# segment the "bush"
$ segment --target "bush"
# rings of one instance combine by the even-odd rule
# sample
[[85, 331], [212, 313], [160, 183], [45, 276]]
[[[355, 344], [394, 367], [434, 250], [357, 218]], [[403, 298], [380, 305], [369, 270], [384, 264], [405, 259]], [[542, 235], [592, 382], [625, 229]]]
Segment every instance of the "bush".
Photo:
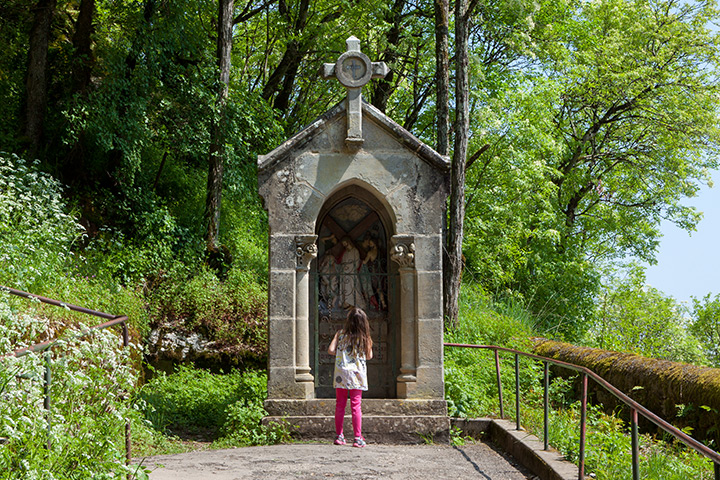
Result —
[[236, 371], [226, 375], [213, 374], [207, 371], [191, 367], [181, 366], [175, 373], [168, 375], [160, 373], [143, 387], [139, 397], [144, 408], [145, 415], [155, 428], [164, 431], [205, 432], [216, 438], [214, 446], [220, 448], [230, 446], [261, 445], [277, 443], [289, 439], [289, 432], [281, 425], [266, 427], [261, 424], [261, 419], [268, 414], [262, 406], [267, 394], [267, 375], [263, 372], [249, 370], [243, 373]]
[[194, 433], [204, 430], [217, 430], [225, 423], [225, 409], [239, 399], [239, 393], [236, 386], [239, 374], [235, 373], [228, 375], [214, 375], [208, 371], [187, 366], [179, 366], [176, 372], [169, 375], [156, 370], [154, 378], [142, 387], [139, 397], [144, 405], [144, 413], [155, 429], [163, 432], [172, 431], [182, 431]]
[[62, 273], [71, 255], [70, 249], [74, 242], [79, 239], [83, 231], [61, 197], [62, 187], [55, 179], [40, 170], [39, 162], [28, 162], [15, 155], [0, 152], [0, 282], [24, 290], [36, 291], [53, 282]]
[[[529, 314], [515, 303], [511, 306], [493, 304], [485, 293], [479, 287], [471, 285], [463, 285], [460, 301], [460, 319], [458, 328], [446, 334], [445, 341], [451, 343], [503, 346], [522, 350], [527, 349], [529, 340], [533, 335]], [[452, 416], [470, 417], [481, 416], [500, 416], [495, 365], [494, 358], [491, 351], [453, 347], [446, 347], [445, 352], [445, 382], [449, 413]], [[506, 354], [501, 354], [501, 378], [504, 388], [504, 400], [507, 405], [512, 405], [515, 397], [514, 390], [508, 386], [514, 385], [514, 359]], [[538, 366], [534, 363], [521, 359], [523, 389], [537, 374]], [[497, 312], [500, 310], [512, 311], [516, 316], [510, 317]]]
[[187, 269], [179, 268], [163, 277], [149, 297], [151, 315], [156, 325], [164, 324], [180, 330], [198, 332], [215, 342], [215, 346], [232, 355], [239, 363], [247, 361], [252, 364], [263, 364], [267, 353], [267, 295], [264, 287], [258, 284], [253, 273], [235, 268], [231, 269], [225, 281], [220, 281], [210, 269], [204, 267], [195, 275]]
[[[124, 434], [126, 421], [134, 416], [128, 400], [137, 380], [130, 358], [132, 349], [119, 348], [119, 334], [107, 330], [99, 331], [81, 337], [79, 333], [87, 327], [81, 326], [69, 328], [48, 354], [30, 354], [20, 358], [5, 355], [22, 345], [10, 343], [17, 341], [26, 344], [24, 329], [29, 328], [37, 333], [48, 327], [43, 321], [26, 315], [18, 315], [10, 309], [6, 296], [0, 298], [0, 328], [3, 338], [10, 339], [0, 343], [0, 357], [4, 357], [0, 365], [0, 436], [8, 440], [0, 450], [0, 479], [75, 479], [94, 478], [103, 479], [118, 478], [126, 475]], [[51, 409], [48, 413], [43, 407], [44, 365], [47, 357], [51, 360]]]

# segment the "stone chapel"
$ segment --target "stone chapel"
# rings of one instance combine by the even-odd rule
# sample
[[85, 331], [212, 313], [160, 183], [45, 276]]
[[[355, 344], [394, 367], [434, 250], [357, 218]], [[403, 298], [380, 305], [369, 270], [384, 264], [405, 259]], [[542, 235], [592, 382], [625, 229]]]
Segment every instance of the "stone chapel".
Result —
[[442, 230], [449, 185], [449, 159], [434, 151], [373, 106], [362, 100], [361, 86], [388, 73], [386, 64], [372, 61], [360, 51], [360, 41], [352, 36], [347, 42], [348, 50], [334, 63], [324, 65], [322, 77], [339, 81], [347, 90], [347, 98], [276, 149], [258, 159], [259, 190], [269, 217], [269, 300], [268, 421], [286, 419], [302, 437], [325, 436], [334, 430], [332, 419], [334, 404], [333, 376], [334, 359], [326, 351], [335, 331], [342, 327], [348, 306], [362, 307], [369, 316], [374, 345], [374, 358], [368, 362], [369, 390], [363, 394], [364, 431], [370, 441], [388, 438], [413, 440], [419, 434], [443, 437], [449, 428], [444, 397], [443, 358]]

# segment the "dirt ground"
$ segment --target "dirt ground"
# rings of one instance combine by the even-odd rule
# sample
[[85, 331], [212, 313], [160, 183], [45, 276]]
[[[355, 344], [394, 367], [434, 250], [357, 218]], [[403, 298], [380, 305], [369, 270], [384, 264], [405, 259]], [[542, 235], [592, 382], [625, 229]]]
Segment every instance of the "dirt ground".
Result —
[[443, 479], [528, 480], [536, 478], [509, 457], [497, 451], [489, 444], [478, 442], [455, 447], [444, 445], [386, 445], [370, 444], [364, 449], [328, 444], [293, 444], [206, 451], [151, 457], [136, 460], [152, 470], [150, 480], [188, 480], [192, 479], [235, 480], [350, 478], [359, 480], [390, 479]]

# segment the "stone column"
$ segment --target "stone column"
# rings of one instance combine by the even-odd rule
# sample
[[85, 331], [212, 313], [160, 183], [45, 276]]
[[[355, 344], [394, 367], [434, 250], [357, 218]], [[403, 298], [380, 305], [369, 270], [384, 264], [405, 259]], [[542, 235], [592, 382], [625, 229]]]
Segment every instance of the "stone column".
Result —
[[400, 374], [397, 379], [397, 394], [399, 398], [408, 398], [410, 394], [410, 389], [416, 380], [416, 311], [415, 254], [414, 237], [397, 235], [392, 237], [392, 243], [391, 260], [397, 263], [399, 267], [400, 285], [400, 313], [401, 363]]
[[304, 385], [306, 398], [311, 396], [314, 389], [314, 378], [310, 373], [309, 330], [310, 312], [309, 305], [309, 264], [317, 255], [317, 247], [315, 243], [318, 235], [300, 235], [295, 237], [297, 262], [296, 273], [296, 339], [295, 350], [296, 356], [295, 360], [296, 368], [295, 381]]

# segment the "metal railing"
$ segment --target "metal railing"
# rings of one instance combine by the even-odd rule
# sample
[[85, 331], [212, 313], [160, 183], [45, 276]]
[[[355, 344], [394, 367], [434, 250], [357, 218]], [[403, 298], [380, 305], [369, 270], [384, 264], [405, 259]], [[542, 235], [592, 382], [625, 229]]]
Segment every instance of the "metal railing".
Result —
[[[101, 330], [120, 324], [122, 325], [123, 347], [129, 346], [128, 317], [124, 315], [114, 315], [93, 310], [37, 295], [7, 287], [0, 286], [0, 291], [4, 291], [13, 295], [75, 311], [108, 320], [101, 324], [89, 328], [79, 333], [73, 338], [82, 338], [90, 334], [94, 331]], [[52, 377], [51, 370], [51, 349], [61, 340], [57, 339], [32, 345], [28, 347], [16, 350], [10, 354], [16, 357], [22, 357], [31, 353], [39, 353], [44, 352], [44, 405], [48, 415], [47, 424], [48, 435], [47, 448], [51, 447], [50, 439], [52, 399], [51, 392]], [[130, 465], [131, 457], [131, 436], [130, 423], [128, 419], [125, 426], [125, 457], [126, 465]]]
[[636, 480], [640, 479], [639, 455], [638, 416], [642, 416], [689, 447], [693, 449], [713, 462], [715, 480], [720, 480], [720, 454], [688, 435], [650, 411], [623, 393], [596, 373], [585, 367], [508, 348], [489, 345], [476, 345], [445, 343], [445, 347], [455, 347], [490, 350], [494, 352], [501, 418], [505, 418], [500, 371], [499, 351], [514, 354], [515, 366], [516, 429], [521, 430], [520, 415], [520, 386], [519, 357], [522, 356], [544, 363], [544, 426], [543, 430], [544, 448], [548, 451], [549, 423], [549, 364], [554, 365], [582, 373], [581, 388], [581, 406], [579, 460], [578, 479], [585, 480], [585, 454], [587, 423], [588, 377], [592, 379], [631, 409], [631, 416], [632, 479]]

